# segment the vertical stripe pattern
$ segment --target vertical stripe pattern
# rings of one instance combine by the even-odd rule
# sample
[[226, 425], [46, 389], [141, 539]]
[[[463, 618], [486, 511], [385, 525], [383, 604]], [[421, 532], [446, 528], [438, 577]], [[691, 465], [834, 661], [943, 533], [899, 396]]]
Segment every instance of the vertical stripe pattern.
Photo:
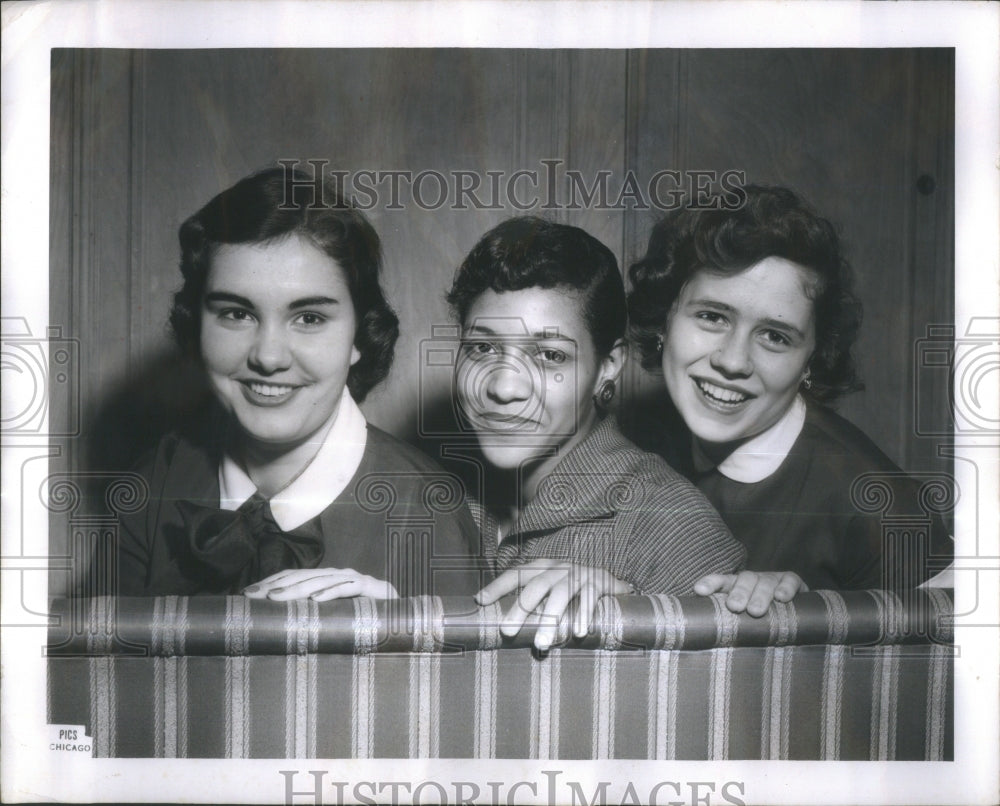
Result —
[[93, 735], [94, 757], [101, 758], [113, 757], [117, 754], [116, 731], [116, 720], [117, 714], [115, 672], [115, 657], [95, 657], [89, 659], [90, 675], [90, 719]]
[[531, 676], [530, 731], [528, 757], [535, 759], [558, 759], [560, 738], [559, 723], [561, 665], [561, 651], [555, 648], [532, 663]]
[[709, 759], [718, 760], [726, 760], [729, 756], [729, 721], [731, 686], [732, 649], [727, 647], [712, 650], [711, 665], [709, 679], [709, 693], [708, 746], [707, 750]]
[[181, 745], [186, 739], [186, 720], [187, 688], [186, 661], [175, 656], [184, 654], [187, 625], [187, 597], [167, 596], [157, 598], [154, 603], [151, 631], [151, 652], [156, 656], [153, 661], [154, 753], [156, 757], [177, 758], [183, 749]]
[[820, 710], [820, 760], [840, 760], [841, 715], [843, 699], [844, 663], [850, 652], [849, 648], [838, 645], [830, 645], [825, 648], [823, 675]]
[[593, 716], [592, 759], [614, 759], [615, 735], [615, 698], [617, 653], [606, 650], [596, 650], [594, 653], [593, 696], [594, 707]]
[[352, 758], [372, 758], [374, 754], [375, 662], [371, 654], [378, 645], [379, 619], [375, 602], [367, 597], [358, 597], [352, 600], [354, 611], [353, 625], [355, 654], [352, 659]]
[[478, 758], [494, 758], [496, 754], [496, 708], [497, 686], [497, 652], [493, 651], [475, 652], [475, 723], [473, 757]]
[[443, 610], [439, 596], [420, 596], [411, 599], [414, 609], [412, 621], [413, 627], [413, 653], [409, 661], [409, 752], [411, 758], [436, 758], [439, 753], [440, 725], [440, 670], [441, 656], [436, 652], [443, 643]]
[[944, 738], [946, 730], [946, 704], [949, 666], [950, 648], [934, 644], [931, 649], [930, 666], [927, 687], [925, 736], [925, 759], [929, 761], [938, 761], [944, 758]]
[[285, 745], [287, 758], [311, 758], [316, 756], [316, 653], [319, 643], [319, 615], [317, 602], [309, 599], [286, 602], [286, 734]]
[[874, 761], [894, 760], [896, 753], [896, 722], [898, 703], [899, 651], [897, 646], [888, 646], [876, 655], [872, 683], [872, 693], [870, 759]]
[[761, 717], [761, 760], [788, 759], [788, 743], [790, 712], [790, 684], [794, 653], [794, 647], [777, 647], [765, 654]]
[[242, 596], [227, 597], [225, 623], [225, 643], [227, 654], [225, 661], [225, 752], [227, 758], [248, 758], [250, 753], [250, 732], [249, 685], [250, 658], [246, 657], [249, 650], [250, 631], [252, 626], [250, 600]]
[[[319, 720], [336, 713], [338, 737], [323, 745], [341, 757], [440, 757], [442, 750], [457, 757], [596, 758], [788, 759], [790, 755], [829, 760], [949, 760], [953, 755], [953, 647], [941, 644], [952, 598], [947, 591], [919, 592], [924, 604], [879, 591], [815, 592], [789, 606], [774, 606], [766, 623], [728, 613], [722, 599], [687, 601], [668, 596], [601, 599], [593, 633], [578, 647], [538, 654], [523, 644], [504, 649], [498, 628], [503, 609], [497, 604], [474, 613], [437, 596], [399, 600], [394, 612], [387, 603], [360, 598], [336, 604], [253, 602], [241, 596], [194, 600], [183, 597], [114, 600], [97, 597], [86, 603], [75, 658], [64, 653], [65, 642], [50, 641], [47, 699], [51, 724], [86, 724], [96, 757], [220, 757], [308, 758], [317, 755]], [[398, 614], [403, 631], [387, 632], [391, 611]], [[884, 638], [907, 637], [907, 644], [878, 644], [880, 630]], [[149, 658], [126, 655], [136, 645], [148, 647]], [[500, 691], [518, 701], [496, 703]], [[189, 686], [202, 699], [189, 704]]]
[[924, 591], [929, 602], [930, 617], [927, 625], [929, 634], [938, 636], [938, 640], [942, 643], [949, 643], [953, 641], [954, 635], [954, 618], [952, 602], [945, 590], [937, 588], [929, 588]]
[[843, 597], [838, 592], [822, 590], [816, 592], [823, 600], [826, 607], [828, 620], [827, 637], [827, 643], [834, 644], [842, 644], [846, 641], [850, 624], [849, 612]]
[[496, 707], [498, 672], [497, 651], [502, 641], [498, 626], [502, 617], [502, 609], [498, 602], [483, 609], [479, 625], [479, 644], [485, 651], [475, 652], [475, 684], [474, 695], [475, 729], [473, 739], [473, 758], [494, 758], [496, 754]]
[[785, 603], [773, 601], [768, 613], [769, 623], [769, 643], [774, 646], [785, 646], [794, 643], [797, 637], [798, 621], [794, 600]]
[[676, 596], [665, 595], [654, 595], [648, 597], [653, 609], [653, 615], [655, 630], [654, 649], [673, 649], [683, 646], [684, 642], [685, 623], [680, 603]]
[[535, 759], [540, 758], [540, 734], [542, 730], [542, 685], [541, 680], [542, 672], [541, 667], [544, 663], [544, 659], [540, 662], [532, 662], [530, 670], [529, 735], [528, 758]]
[[666, 651], [650, 652], [649, 701], [649, 717], [647, 741], [647, 755], [649, 759], [664, 760], [673, 760], [676, 756], [677, 682], [677, 657], [674, 653]]
[[723, 647], [730, 647], [735, 644], [738, 633], [739, 617], [725, 606], [725, 597], [721, 595], [715, 595], [710, 598], [713, 605], [714, 617], [717, 635], [716, 646]]
[[[116, 698], [115, 658], [106, 656], [89, 658], [90, 682], [90, 721], [93, 734], [94, 757], [113, 757], [117, 753], [116, 730], [117, 709]], [[88, 615], [88, 651], [93, 654], [110, 651], [112, 634], [110, 608], [115, 603], [105, 596], [91, 599]]]
[[440, 655], [427, 653], [414, 653], [409, 660], [409, 754], [411, 758], [436, 758], [439, 753], [440, 679]]

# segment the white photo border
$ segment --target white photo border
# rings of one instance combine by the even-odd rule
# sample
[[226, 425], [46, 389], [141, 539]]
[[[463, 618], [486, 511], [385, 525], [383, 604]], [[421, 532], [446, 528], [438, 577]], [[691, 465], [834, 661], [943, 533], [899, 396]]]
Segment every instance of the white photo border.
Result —
[[[702, 47], [954, 47], [956, 55], [955, 174], [956, 333], [960, 338], [977, 318], [1000, 322], [998, 246], [1000, 113], [997, 5], [974, 3], [761, 2], [757, 3], [454, 2], [354, 3], [253, 0], [173, 2], [79, 2], [3, 3], [2, 82], [2, 316], [23, 319], [31, 334], [44, 334], [48, 325], [49, 49], [57, 47], [151, 48], [232, 47], [562, 47], [587, 48]], [[328, 770], [327, 781], [479, 781], [535, 781], [537, 796], [527, 787], [518, 791], [519, 802], [547, 803], [544, 771], [559, 770], [591, 794], [600, 781], [633, 782], [641, 795], [657, 781], [740, 781], [744, 789], [732, 791], [747, 803], [990, 803], [998, 800], [1000, 754], [998, 695], [998, 589], [997, 437], [971, 435], [956, 442], [957, 457], [976, 463], [980, 495], [964, 497], [957, 512], [956, 642], [962, 648], [955, 665], [955, 762], [746, 762], [358, 760], [282, 761], [75, 759], [42, 751], [46, 747], [44, 625], [3, 629], [2, 740], [2, 797], [4, 801], [285, 802], [285, 778], [279, 770]], [[44, 432], [33, 439], [3, 439], [3, 624], [22, 607], [19, 582], [33, 562], [43, 569], [48, 546], [48, 515], [40, 501], [23, 494], [32, 472], [29, 458], [47, 458]], [[13, 381], [3, 391], [5, 405], [23, 390]], [[978, 536], [979, 556], [964, 556]]]

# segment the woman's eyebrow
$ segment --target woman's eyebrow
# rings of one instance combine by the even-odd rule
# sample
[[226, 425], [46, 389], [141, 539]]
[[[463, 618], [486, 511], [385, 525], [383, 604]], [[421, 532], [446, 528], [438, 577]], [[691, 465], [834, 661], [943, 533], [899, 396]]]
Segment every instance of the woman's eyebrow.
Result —
[[698, 298], [688, 300], [686, 304], [688, 307], [693, 306], [703, 306], [710, 307], [715, 309], [729, 312], [733, 312], [736, 310], [734, 306], [725, 303], [712, 298]]
[[474, 335], [486, 335], [493, 336], [497, 333], [490, 328], [479, 324], [472, 324], [463, 331], [463, 337], [471, 334]]
[[[721, 311], [731, 313], [738, 311], [734, 306], [710, 298], [690, 299], [686, 306], [695, 307], [706, 307]], [[804, 334], [800, 329], [786, 321], [769, 318], [760, 319], [758, 323], [778, 330], [786, 331], [795, 335], [800, 338], [804, 338]]]
[[480, 325], [472, 325], [463, 332], [463, 338], [478, 335], [489, 336], [495, 338], [516, 341], [524, 341], [528, 340], [541, 341], [576, 342], [568, 336], [561, 335], [555, 327], [529, 333], [525, 332], [511, 333], [500, 333], [486, 326]]
[[311, 296], [298, 299], [291, 302], [288, 306], [289, 309], [296, 309], [304, 307], [309, 307], [329, 305], [340, 305], [340, 300], [331, 297], [323, 296]]
[[205, 294], [204, 298], [204, 302], [208, 303], [213, 302], [226, 302], [236, 304], [248, 308], [255, 308], [254, 304], [247, 298], [236, 294], [224, 291], [213, 291]]
[[[204, 301], [208, 303], [231, 303], [252, 309], [256, 307], [250, 299], [234, 293], [225, 291], [213, 291], [205, 294]], [[292, 301], [288, 305], [289, 311], [305, 307], [340, 305], [339, 299], [321, 295], [300, 298]]]
[[785, 321], [768, 318], [760, 320], [760, 323], [777, 330], [787, 331], [794, 334], [800, 338], [804, 338], [804, 334], [795, 326]]

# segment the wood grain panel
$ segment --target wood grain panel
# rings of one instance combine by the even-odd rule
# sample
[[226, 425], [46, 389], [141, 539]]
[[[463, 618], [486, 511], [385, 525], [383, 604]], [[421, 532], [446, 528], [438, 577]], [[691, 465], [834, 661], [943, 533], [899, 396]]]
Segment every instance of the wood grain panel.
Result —
[[[631, 169], [642, 183], [660, 169], [742, 169], [749, 180], [794, 186], [842, 228], [858, 273], [868, 318], [859, 350], [869, 389], [844, 404], [843, 412], [876, 438], [894, 459], [915, 468], [935, 465], [936, 440], [913, 436], [914, 344], [929, 323], [950, 322], [952, 317], [953, 61], [950, 51], [713, 50], [597, 51], [487, 50], [240, 50], [64, 51], [52, 58], [52, 319], [82, 339], [82, 423], [100, 462], [119, 467], [202, 392], [189, 369], [174, 362], [166, 320], [171, 294], [179, 286], [177, 229], [182, 220], [225, 186], [282, 158], [327, 160], [330, 168], [349, 171], [474, 172], [486, 184], [488, 171], [544, 170], [542, 160], [559, 160], [560, 190], [565, 193], [565, 170], [577, 170], [589, 182], [605, 170], [613, 197]], [[455, 208], [452, 197], [439, 209], [420, 209], [407, 185], [392, 206], [385, 186], [369, 214], [384, 241], [386, 290], [402, 321], [396, 361], [388, 381], [364, 403], [371, 420], [404, 437], [417, 438], [421, 343], [451, 318], [443, 297], [458, 263], [485, 230], [518, 211], [502, 197], [502, 209]], [[560, 202], [528, 211], [582, 226], [606, 243], [626, 265], [642, 252], [657, 209], [568, 209]], [[658, 382], [632, 370], [625, 386], [633, 401], [659, 389]], [[946, 419], [947, 392], [938, 385], [920, 405]], [[435, 405], [448, 406], [447, 372], [429, 379]], [[921, 194], [916, 183], [924, 175], [934, 178], [934, 191]]]
[[[639, 171], [652, 171], [656, 154], [670, 153], [679, 169], [744, 170], [749, 182], [788, 185], [806, 197], [827, 217], [838, 224], [854, 266], [867, 317], [857, 352], [869, 389], [844, 401], [841, 411], [879, 441], [888, 454], [907, 467], [928, 465], [935, 447], [913, 437], [913, 345], [928, 323], [950, 321], [954, 278], [950, 256], [951, 208], [947, 198], [920, 197], [915, 184], [924, 170], [949, 172], [950, 51], [876, 50], [650, 51], [642, 59], [636, 156]], [[655, 215], [639, 215], [636, 229], [647, 234]], [[668, 87], [676, 87], [681, 99], [662, 103]]]

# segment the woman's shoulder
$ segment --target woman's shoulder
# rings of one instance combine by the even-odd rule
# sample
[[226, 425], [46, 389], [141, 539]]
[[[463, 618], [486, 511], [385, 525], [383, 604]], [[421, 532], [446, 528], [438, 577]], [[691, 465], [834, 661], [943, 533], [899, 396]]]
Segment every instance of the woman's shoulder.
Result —
[[159, 489], [165, 486], [190, 488], [197, 492], [203, 492], [205, 484], [209, 481], [216, 482], [219, 458], [218, 452], [209, 436], [205, 433], [186, 430], [174, 430], [164, 435], [136, 461], [131, 470], [144, 478], [151, 489]]
[[878, 471], [897, 472], [901, 469], [879, 448], [871, 438], [855, 425], [829, 408], [820, 404], [810, 403], [801, 435], [794, 448], [795, 452], [806, 452], [823, 461], [833, 460], [849, 466], [852, 471]]
[[366, 460], [375, 464], [380, 470], [403, 473], [410, 472], [425, 474], [445, 473], [444, 468], [432, 458], [422, 451], [409, 443], [369, 423], [367, 429]]
[[594, 455], [610, 465], [620, 469], [624, 473], [641, 473], [645, 475], [652, 475], [667, 481], [677, 480], [684, 481], [683, 476], [666, 462], [662, 457], [639, 446], [623, 433], [616, 422], [610, 417], [599, 425], [589, 442]]
[[593, 461], [593, 467], [618, 476], [620, 480], [632, 485], [635, 493], [640, 493], [647, 506], [643, 509], [648, 509], [650, 504], [660, 504], [669, 499], [672, 508], [679, 505], [711, 508], [709, 504], [689, 479], [675, 469], [659, 455], [645, 450], [637, 445], [622, 433], [615, 422], [609, 418], [600, 425], [594, 436], [593, 454], [587, 458]]

